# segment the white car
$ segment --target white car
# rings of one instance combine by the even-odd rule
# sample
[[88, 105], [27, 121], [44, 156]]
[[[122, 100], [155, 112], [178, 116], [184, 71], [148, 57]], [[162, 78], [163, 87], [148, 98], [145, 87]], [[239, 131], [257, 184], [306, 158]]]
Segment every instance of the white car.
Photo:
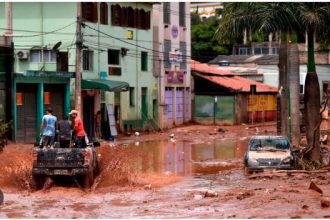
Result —
[[245, 174], [251, 174], [255, 171], [262, 171], [265, 169], [294, 169], [294, 158], [292, 155], [292, 150], [288, 138], [284, 136], [253, 136], [250, 140], [247, 150], [244, 157], [244, 166]]

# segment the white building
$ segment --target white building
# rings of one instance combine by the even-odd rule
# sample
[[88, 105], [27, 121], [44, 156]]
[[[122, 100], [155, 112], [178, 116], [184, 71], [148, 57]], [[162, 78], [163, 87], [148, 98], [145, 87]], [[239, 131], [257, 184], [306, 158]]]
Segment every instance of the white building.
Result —
[[[199, 15], [201, 20], [202, 20], [206, 19], [210, 17], [217, 16], [217, 10], [222, 10], [223, 8], [223, 3], [211, 2], [195, 2], [191, 3], [190, 11], [191, 13], [195, 13]], [[221, 19], [221, 15], [222, 14], [218, 15], [218, 19]]]
[[190, 84], [191, 80], [190, 69], [191, 44], [190, 35], [190, 2], [162, 2], [164, 3], [153, 5], [154, 45], [154, 73], [158, 78], [158, 124], [161, 129], [174, 127], [190, 120], [191, 118], [191, 95]]

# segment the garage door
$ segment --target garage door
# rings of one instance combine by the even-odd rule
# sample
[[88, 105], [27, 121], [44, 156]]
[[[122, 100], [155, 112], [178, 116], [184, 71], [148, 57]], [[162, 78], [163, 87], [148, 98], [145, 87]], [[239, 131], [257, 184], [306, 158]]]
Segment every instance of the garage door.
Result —
[[17, 126], [16, 141], [22, 143], [34, 143], [36, 139], [36, 130], [38, 121], [36, 121], [37, 115], [36, 97], [37, 85], [35, 84], [17, 84], [17, 100], [16, 104], [17, 108]]

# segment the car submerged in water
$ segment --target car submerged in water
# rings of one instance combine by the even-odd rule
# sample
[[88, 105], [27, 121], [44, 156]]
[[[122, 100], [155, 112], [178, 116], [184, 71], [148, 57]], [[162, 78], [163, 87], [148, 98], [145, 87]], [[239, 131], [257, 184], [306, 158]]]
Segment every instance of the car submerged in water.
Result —
[[289, 142], [288, 138], [284, 136], [253, 136], [250, 140], [248, 147], [244, 156], [244, 173], [247, 175], [267, 169], [281, 169], [286, 170], [294, 168], [294, 158], [292, 154], [292, 149]]

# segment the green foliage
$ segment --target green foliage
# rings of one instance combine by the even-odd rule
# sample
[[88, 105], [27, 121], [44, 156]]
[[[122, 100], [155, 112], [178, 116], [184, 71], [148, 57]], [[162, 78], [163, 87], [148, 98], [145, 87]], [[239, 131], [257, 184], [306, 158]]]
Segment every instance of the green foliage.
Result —
[[222, 45], [221, 45], [215, 40], [214, 39], [214, 34], [216, 31], [218, 27], [219, 23], [215, 16], [209, 18], [202, 21], [200, 20], [198, 15], [192, 13], [192, 17], [191, 18], [192, 22], [191, 29], [192, 53], [195, 54], [207, 53], [212, 54], [224, 54], [228, 53], [228, 49]]

